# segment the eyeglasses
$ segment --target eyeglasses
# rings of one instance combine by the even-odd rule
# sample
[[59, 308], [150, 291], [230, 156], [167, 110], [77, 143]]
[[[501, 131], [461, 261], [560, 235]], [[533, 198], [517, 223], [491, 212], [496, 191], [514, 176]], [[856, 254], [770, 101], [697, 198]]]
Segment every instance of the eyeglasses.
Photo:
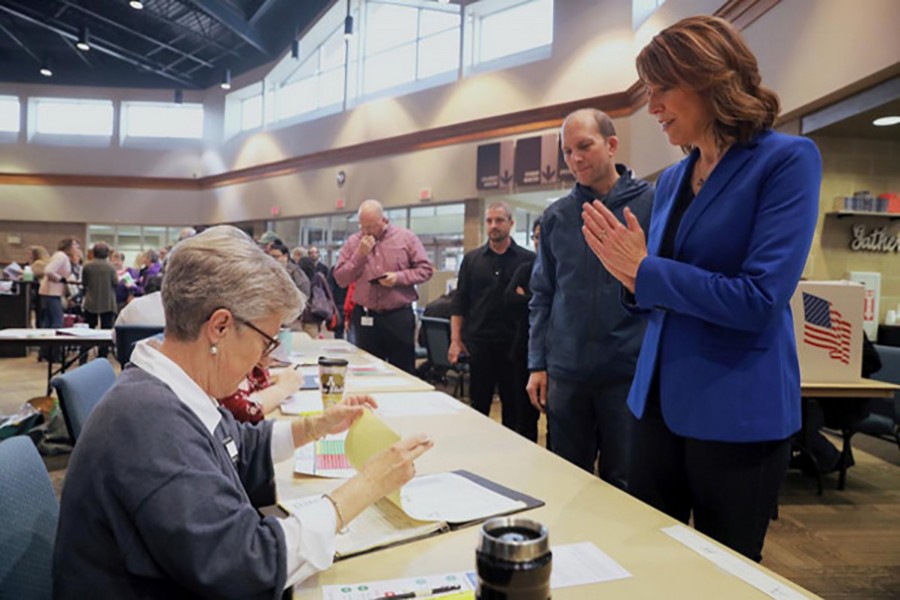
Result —
[[249, 321], [245, 320], [233, 315], [235, 320], [236, 321], [248, 327], [256, 332], [266, 340], [267, 344], [263, 352], [262, 357], [267, 357], [279, 347], [281, 343], [278, 339], [272, 337], [260, 329]]

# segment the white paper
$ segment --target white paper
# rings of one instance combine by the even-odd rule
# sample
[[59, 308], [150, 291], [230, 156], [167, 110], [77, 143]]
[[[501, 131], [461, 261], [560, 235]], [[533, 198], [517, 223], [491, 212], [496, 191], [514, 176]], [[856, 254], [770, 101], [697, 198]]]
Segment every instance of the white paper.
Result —
[[[457, 572], [441, 574], [416, 576], [408, 578], [323, 586], [321, 588], [323, 600], [371, 600], [416, 591], [424, 594], [434, 589], [459, 586], [459, 592], [474, 592], [477, 584], [477, 575], [473, 572]], [[299, 584], [298, 589], [305, 589], [304, 584]]]
[[755, 566], [738, 557], [723, 550], [684, 525], [678, 525], [662, 528], [662, 532], [696, 552], [726, 572], [742, 580], [772, 598], [780, 600], [799, 600], [807, 597], [761, 571]]
[[61, 328], [56, 330], [56, 333], [62, 335], [68, 335], [76, 337], [89, 338], [102, 338], [111, 339], [111, 330], [101, 330], [91, 329], [87, 327], [72, 327], [68, 328]]
[[396, 375], [391, 375], [383, 376], [377, 375], [355, 376], [347, 376], [346, 392], [355, 393], [376, 391], [380, 389], [387, 390], [401, 390], [404, 388], [414, 388], [420, 384], [418, 380], [412, 380]]
[[321, 392], [318, 390], [301, 390], [289, 396], [287, 400], [280, 405], [281, 412], [286, 415], [298, 415], [322, 412], [323, 406]]
[[378, 405], [376, 412], [383, 417], [440, 415], [453, 414], [462, 410], [464, 405], [458, 400], [442, 392], [433, 391], [429, 392], [412, 392], [384, 393], [372, 394]]
[[[593, 544], [589, 542], [552, 546], [553, 564], [551, 578], [551, 589], [598, 583], [631, 577], [633, 576]], [[477, 584], [477, 574], [473, 571], [427, 575], [398, 579], [337, 584], [321, 587], [323, 600], [370, 600], [415, 591], [425, 593], [429, 590], [446, 586], [459, 586], [459, 591], [475, 591]], [[304, 589], [302, 584], [297, 588]]]
[[414, 519], [429, 521], [445, 521], [449, 523], [463, 523], [510, 512], [524, 508], [526, 504], [522, 501], [514, 500], [486, 488], [466, 478], [454, 473], [442, 473], [416, 477], [402, 488], [400, 493], [403, 510]]
[[552, 589], [605, 582], [631, 577], [630, 573], [591, 542], [576, 543], [551, 547], [553, 555], [552, 562], [551, 585]]
[[373, 361], [375, 362], [367, 363], [353, 364], [348, 366], [348, 375], [352, 377], [365, 377], [390, 375], [394, 372], [387, 364], [382, 361]]

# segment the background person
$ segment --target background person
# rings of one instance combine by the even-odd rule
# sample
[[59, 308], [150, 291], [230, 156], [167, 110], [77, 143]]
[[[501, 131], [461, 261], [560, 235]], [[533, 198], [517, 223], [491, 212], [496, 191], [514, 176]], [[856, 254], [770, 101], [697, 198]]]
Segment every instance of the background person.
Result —
[[[536, 428], [532, 428], [530, 421], [535, 410], [526, 411], [526, 407], [531, 408], [524, 388], [517, 388], [516, 372], [510, 356], [515, 329], [512, 312], [507, 308], [504, 295], [510, 280], [520, 265], [534, 262], [534, 253], [515, 244], [511, 236], [514, 223], [509, 205], [504, 202], [492, 202], [485, 211], [485, 224], [489, 239], [486, 244], [465, 254], [459, 270], [457, 290], [454, 296], [451, 315], [451, 339], [448, 351], [448, 359], [452, 365], [457, 363], [463, 353], [467, 354], [470, 371], [470, 397], [472, 407], [488, 416], [496, 388], [500, 393], [503, 425], [517, 432], [535, 435], [529, 439], [536, 440]], [[519, 430], [520, 412], [523, 421], [529, 421]]]
[[[520, 264], [510, 280], [504, 293], [504, 301], [514, 323], [514, 332], [509, 355], [514, 371], [517, 392], [522, 394], [526, 402], [520, 406], [518, 422], [519, 433], [532, 441], [537, 441], [537, 426], [540, 413], [530, 402], [527, 387], [530, 374], [528, 368], [529, 310], [528, 305], [532, 297], [530, 282], [536, 256], [528, 261]], [[539, 247], [541, 224], [541, 216], [533, 221], [531, 238], [537, 251]], [[547, 447], [550, 447], [548, 434]]]
[[83, 308], [85, 321], [90, 328], [95, 328], [99, 324], [101, 329], [111, 329], [116, 316], [116, 290], [118, 283], [118, 278], [115, 266], [108, 261], [110, 249], [106, 243], [99, 242], [93, 245], [93, 258], [84, 265], [82, 273], [82, 280], [84, 288]]
[[39, 293], [42, 313], [40, 327], [58, 329], [64, 326], [62, 299], [67, 292], [68, 278], [72, 277], [72, 264], [80, 253], [79, 241], [70, 237], [60, 240], [57, 249], [44, 269], [44, 275], [39, 288]]
[[628, 401], [637, 418], [629, 490], [634, 496], [686, 523], [692, 514], [695, 528], [754, 560], [760, 560], [764, 538], [788, 464], [792, 434], [800, 428], [800, 374], [789, 301], [800, 278], [816, 226], [822, 160], [812, 140], [775, 133], [771, 128], [780, 108], [776, 94], [762, 85], [756, 60], [732, 24], [716, 17], [698, 16], [685, 19], [659, 32], [637, 57], [637, 70], [649, 93], [649, 108], [671, 143], [690, 152], [685, 159], [663, 172], [658, 182], [648, 240], [634, 215], [626, 210], [627, 227], [598, 202], [585, 206], [585, 239], [606, 267], [632, 295], [627, 304], [647, 315], [649, 321]]
[[317, 416], [253, 425], [239, 423], [212, 399], [232, 393], [249, 371], [277, 347], [279, 324], [294, 319], [300, 307], [300, 294], [284, 269], [236, 228], [220, 225], [179, 243], [170, 255], [163, 293], [166, 316], [165, 340], [142, 340], [124, 371], [91, 414], [69, 462], [54, 551], [54, 596], [59, 599], [96, 597], [98, 590], [110, 598], [142, 597], [279, 598], [282, 590], [331, 565], [336, 533], [368, 506], [408, 481], [414, 474], [413, 461], [433, 444], [424, 434], [404, 439], [366, 463], [361, 473], [288, 518], [262, 517], [255, 506], [274, 503], [274, 462], [293, 458], [294, 448], [348, 428], [373, 399], [351, 397]]
[[264, 419], [265, 415], [275, 410], [292, 394], [298, 391], [303, 382], [303, 378], [292, 366], [281, 370], [276, 374], [271, 374], [268, 368], [269, 360], [267, 356], [250, 371], [233, 394], [217, 399], [220, 405], [229, 410], [237, 421], [249, 423], [258, 423]]
[[356, 285], [352, 298], [356, 305], [352, 316], [352, 325], [358, 347], [412, 374], [415, 369], [415, 318], [411, 304], [419, 298], [415, 286], [430, 280], [434, 271], [421, 242], [412, 231], [390, 224], [379, 201], [368, 199], [361, 204], [358, 213], [360, 230], [349, 237], [341, 250], [334, 272], [334, 278], [338, 285], [344, 287], [355, 281]]
[[645, 324], [620, 307], [620, 286], [612, 275], [593, 256], [581, 233], [581, 204], [597, 199], [621, 220], [628, 206], [644, 225], [648, 224], [653, 195], [652, 185], [634, 177], [626, 165], [615, 162], [619, 141], [612, 118], [597, 109], [581, 109], [566, 116], [560, 131], [561, 151], [577, 182], [570, 191], [546, 209], [541, 222], [541, 242], [531, 280], [530, 324], [528, 366], [531, 372], [527, 386], [533, 405], [546, 413], [553, 452], [593, 474], [599, 456], [599, 477], [625, 490], [627, 485], [630, 432], [633, 421], [626, 404]]

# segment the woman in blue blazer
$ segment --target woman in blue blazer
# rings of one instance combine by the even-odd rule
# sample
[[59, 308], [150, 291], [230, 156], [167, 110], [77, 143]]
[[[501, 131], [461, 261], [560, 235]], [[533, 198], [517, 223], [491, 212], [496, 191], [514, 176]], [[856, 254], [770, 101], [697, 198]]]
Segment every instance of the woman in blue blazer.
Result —
[[775, 132], [771, 128], [780, 108], [777, 96], [761, 84], [756, 60], [736, 30], [726, 20], [699, 15], [681, 21], [659, 33], [637, 57], [637, 69], [649, 92], [649, 109], [672, 144], [681, 146], [689, 155], [659, 176], [647, 242], [635, 216], [627, 214], [624, 226], [600, 204], [586, 205], [584, 235], [595, 254], [626, 288], [625, 307], [647, 314], [648, 324], [628, 402], [637, 422], [628, 491], [642, 500], [687, 523], [692, 512], [696, 528], [754, 560], [760, 560], [765, 534], [790, 457], [790, 436], [800, 428], [800, 376], [789, 301], [801, 275], [816, 225], [821, 174], [821, 157], [812, 141]]

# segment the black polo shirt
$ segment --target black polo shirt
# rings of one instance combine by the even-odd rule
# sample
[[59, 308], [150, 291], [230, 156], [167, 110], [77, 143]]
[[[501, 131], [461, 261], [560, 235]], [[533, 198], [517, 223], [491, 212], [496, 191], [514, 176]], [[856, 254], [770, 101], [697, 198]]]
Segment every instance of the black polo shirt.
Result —
[[517, 245], [512, 239], [510, 245], [503, 254], [496, 254], [487, 244], [467, 253], [462, 262], [458, 276], [457, 292], [454, 298], [452, 314], [464, 317], [463, 330], [463, 338], [464, 342], [512, 342], [515, 333], [514, 312], [505, 305], [504, 298], [505, 289], [519, 265], [536, 259], [534, 253]]

